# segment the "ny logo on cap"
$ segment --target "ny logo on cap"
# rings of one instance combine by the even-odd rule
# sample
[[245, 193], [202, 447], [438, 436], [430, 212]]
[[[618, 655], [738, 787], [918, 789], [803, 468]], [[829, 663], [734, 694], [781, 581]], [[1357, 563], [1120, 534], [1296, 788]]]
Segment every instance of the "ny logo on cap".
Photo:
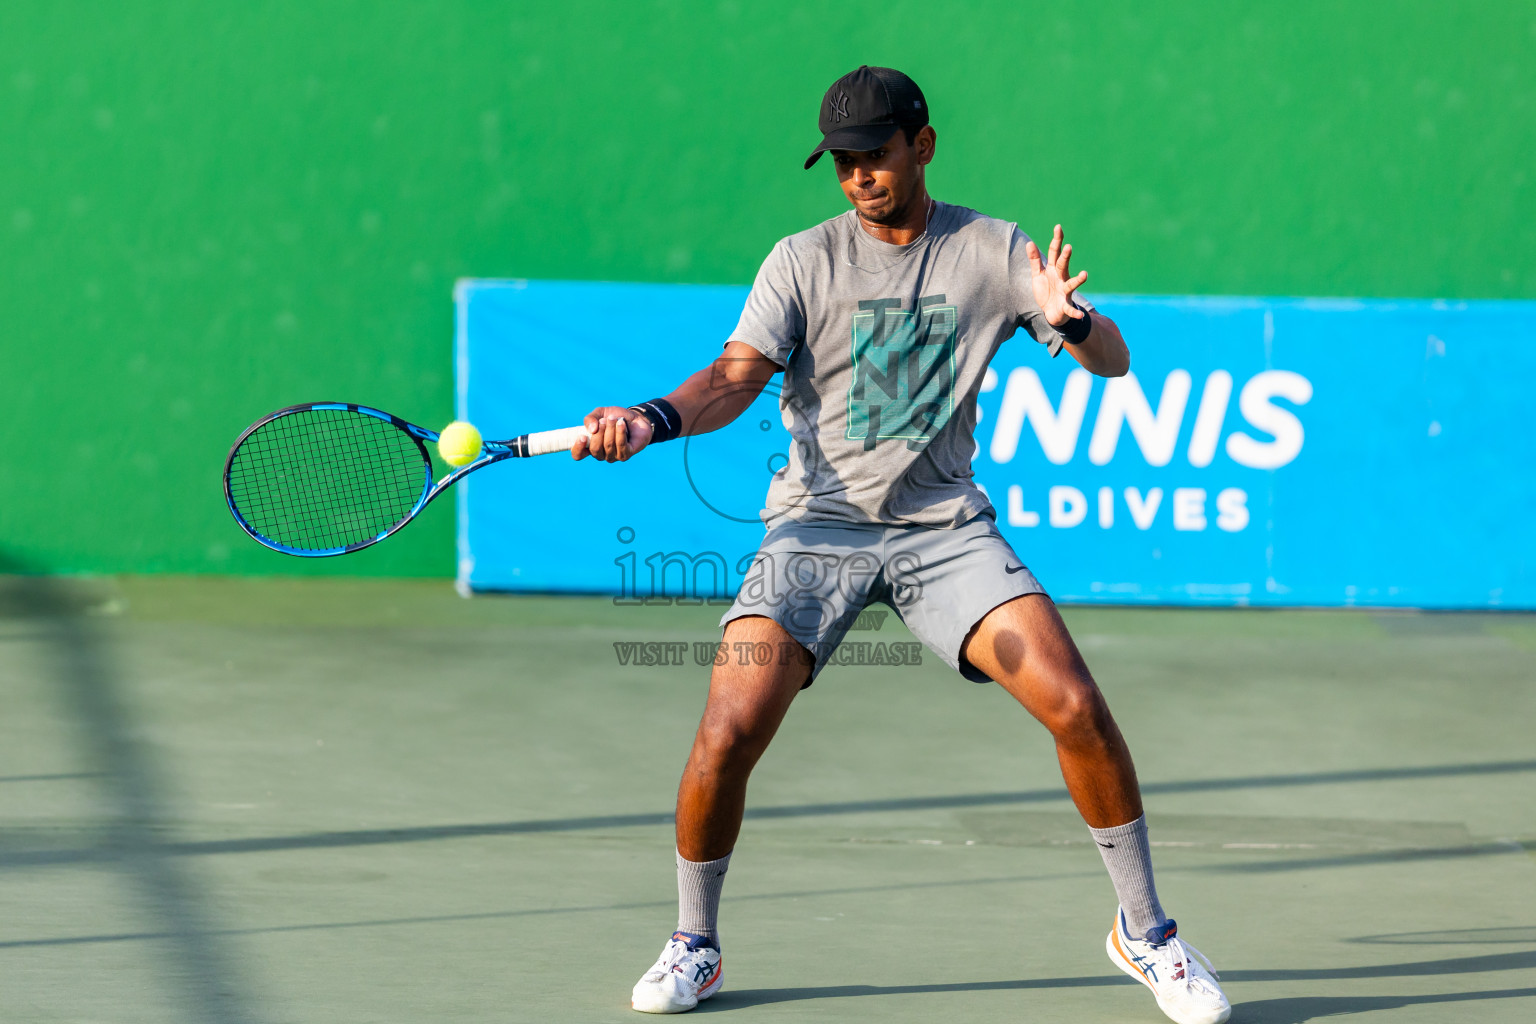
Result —
[[850, 116], [848, 110], [849, 96], [845, 93], [840, 93], [836, 96], [828, 98], [829, 110], [829, 118], [834, 124]]

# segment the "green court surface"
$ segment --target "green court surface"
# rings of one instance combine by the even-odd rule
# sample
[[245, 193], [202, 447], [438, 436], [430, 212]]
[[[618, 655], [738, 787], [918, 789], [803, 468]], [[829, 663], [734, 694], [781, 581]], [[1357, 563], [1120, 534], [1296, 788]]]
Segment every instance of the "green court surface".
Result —
[[[614, 645], [639, 641], [712, 642], [717, 608], [617, 607], [603, 598], [457, 598], [446, 582], [142, 578], [80, 582], [0, 580], [0, 1020], [130, 1022], [636, 1021], [627, 994], [675, 923], [670, 803], [708, 680], [688, 649], [684, 667], [621, 665]], [[1065, 614], [1138, 757], [1165, 906], [1222, 972], [1238, 1021], [1536, 1021], [1536, 616], [1070, 609]], [[921, 666], [833, 668], [800, 697], [757, 774], [725, 897], [726, 990], [698, 1011], [734, 1021], [1162, 1021], [1148, 993], [1113, 969], [1102, 949], [1115, 901], [1095, 850], [1062, 790], [1048, 737], [996, 687], [966, 683], [928, 654]], [[858, 641], [909, 640], [893, 617]]]

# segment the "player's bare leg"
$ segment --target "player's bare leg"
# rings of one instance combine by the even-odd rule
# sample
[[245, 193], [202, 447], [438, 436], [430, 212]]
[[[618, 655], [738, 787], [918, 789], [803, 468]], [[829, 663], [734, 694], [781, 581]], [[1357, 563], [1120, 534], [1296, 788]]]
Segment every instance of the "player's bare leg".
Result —
[[1114, 964], [1151, 988], [1163, 1013], [1181, 1024], [1219, 1024], [1229, 1018], [1230, 1006], [1202, 954], [1178, 938], [1175, 923], [1163, 913], [1155, 890], [1138, 783], [1129, 750], [1092, 676], [1049, 597], [1032, 593], [997, 606], [973, 628], [961, 651], [966, 659], [999, 683], [1052, 733], [1068, 791], [1097, 843], [1121, 903], [1105, 948]]
[[968, 661], [1000, 684], [1053, 734], [1066, 786], [1081, 815], [1092, 828], [1108, 828], [1135, 820], [1144, 813], [1131, 754], [1093, 678], [1051, 600], [1041, 593], [1013, 599], [995, 608], [975, 626], [961, 651]]
[[725, 659], [713, 669], [707, 702], [679, 788], [676, 816], [679, 924], [656, 963], [634, 987], [631, 1006], [639, 1011], [669, 1013], [689, 1010], [719, 991], [723, 978], [723, 964], [715, 921], [724, 877], [742, 822], [749, 775], [771, 741], [796, 694], [810, 675], [810, 654], [777, 623], [765, 617], [747, 616], [728, 622], [723, 636]]
[[[706, 706], [679, 786], [676, 814], [677, 849], [689, 861], [710, 861], [727, 855], [733, 848], [740, 830], [749, 775], [775, 734], [793, 699], [808, 678], [810, 664], [808, 652], [776, 622], [763, 616], [747, 616], [728, 622], [724, 634], [726, 663], [713, 668]], [[737, 644], [768, 644], [773, 654], [768, 665], [740, 664]]]

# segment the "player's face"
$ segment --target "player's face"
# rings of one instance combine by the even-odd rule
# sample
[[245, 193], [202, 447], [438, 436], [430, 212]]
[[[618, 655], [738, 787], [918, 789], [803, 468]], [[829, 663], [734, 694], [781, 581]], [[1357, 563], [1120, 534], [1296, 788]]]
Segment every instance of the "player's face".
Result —
[[924, 126], [909, 144], [903, 130], [897, 129], [881, 148], [869, 151], [833, 150], [831, 153], [843, 192], [866, 222], [884, 225], [901, 225], [911, 218], [916, 207], [924, 199], [924, 168], [933, 156], [935, 135], [932, 127]]

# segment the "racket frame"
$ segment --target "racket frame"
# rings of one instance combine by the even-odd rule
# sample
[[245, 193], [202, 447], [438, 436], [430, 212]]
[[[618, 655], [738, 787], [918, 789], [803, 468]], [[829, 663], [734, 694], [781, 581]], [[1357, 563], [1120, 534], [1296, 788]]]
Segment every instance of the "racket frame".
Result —
[[[343, 555], [374, 545], [394, 534], [411, 521], [439, 495], [465, 476], [488, 465], [511, 458], [531, 456], [527, 434], [506, 441], [483, 441], [481, 454], [468, 464], [454, 469], [439, 480], [434, 481], [432, 461], [425, 444], [438, 442], [439, 433], [419, 426], [394, 415], [375, 408], [354, 403], [330, 402], [309, 402], [282, 408], [259, 419], [242, 432], [230, 449], [223, 472], [223, 489], [229, 511], [245, 533], [267, 548], [284, 554], [311, 558]], [[268, 423], [283, 417], [309, 411], [346, 411], [371, 416], [389, 423], [401, 430], [414, 440], [423, 458], [424, 478], [422, 490], [414, 505], [400, 520], [374, 537], [342, 547], [318, 550], [294, 548], [261, 535], [241, 515], [232, 494], [230, 476], [235, 457], [247, 437]]]

